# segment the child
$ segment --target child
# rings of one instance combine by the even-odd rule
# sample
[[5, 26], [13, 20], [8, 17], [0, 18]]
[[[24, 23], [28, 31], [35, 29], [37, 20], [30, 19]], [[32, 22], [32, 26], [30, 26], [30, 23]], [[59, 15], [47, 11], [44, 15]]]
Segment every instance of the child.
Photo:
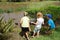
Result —
[[30, 20], [27, 15], [29, 13], [25, 12], [24, 15], [24, 17], [22, 17], [20, 22], [22, 30], [22, 31], [25, 35], [27, 39], [28, 40], [30, 40], [28, 36], [28, 33], [30, 29], [30, 23], [29, 25], [30, 21]]
[[37, 37], [39, 37], [39, 33], [42, 26], [42, 24], [44, 24], [43, 14], [40, 12], [38, 12], [37, 15], [37, 22], [36, 23], [32, 22], [32, 23], [36, 25], [34, 30], [32, 38], [33, 36], [34, 38], [35, 33], [37, 33]]
[[53, 33], [51, 32], [55, 29], [55, 25], [52, 19], [52, 15], [50, 14], [46, 14], [47, 20], [48, 18], [48, 22], [49, 30], [45, 33], [51, 33], [49, 32]]

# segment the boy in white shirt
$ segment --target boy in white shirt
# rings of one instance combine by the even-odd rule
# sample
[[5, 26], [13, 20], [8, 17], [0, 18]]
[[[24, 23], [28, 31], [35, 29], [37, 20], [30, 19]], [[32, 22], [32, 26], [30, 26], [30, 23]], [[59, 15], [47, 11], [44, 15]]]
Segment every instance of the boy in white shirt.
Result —
[[27, 15], [29, 13], [25, 12], [24, 15], [24, 17], [22, 17], [20, 22], [22, 30], [26, 36], [27, 40], [29, 40], [28, 33], [30, 30], [30, 23], [29, 25], [30, 21], [30, 20]]
[[39, 33], [42, 26], [43, 23], [44, 25], [44, 21], [43, 14], [40, 12], [38, 12], [37, 15], [37, 22], [36, 23], [32, 22], [32, 23], [36, 25], [34, 30], [32, 38], [33, 36], [34, 38], [34, 36], [36, 32], [38, 37], [39, 35]]

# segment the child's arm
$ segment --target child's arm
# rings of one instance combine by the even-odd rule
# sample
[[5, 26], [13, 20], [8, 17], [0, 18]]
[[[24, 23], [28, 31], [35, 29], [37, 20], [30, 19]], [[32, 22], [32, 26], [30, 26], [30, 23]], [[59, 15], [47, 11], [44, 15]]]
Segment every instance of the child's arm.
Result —
[[[30, 25], [29, 26], [29, 31], [31, 31]], [[29, 22], [30, 24], [30, 19], [29, 18]]]
[[44, 22], [43, 21], [42, 26], [44, 26]]
[[44, 26], [44, 19], [42, 25]]
[[33, 24], [37, 25], [39, 23], [37, 22]]
[[31, 31], [31, 28], [29, 26], [29, 31]]
[[22, 23], [22, 19], [21, 17], [20, 24], [20, 28]]
[[31, 22], [31, 23], [36, 25], [37, 23], [38, 25], [38, 22], [34, 23], [36, 22]]
[[51, 26], [51, 21], [48, 21], [48, 26]]

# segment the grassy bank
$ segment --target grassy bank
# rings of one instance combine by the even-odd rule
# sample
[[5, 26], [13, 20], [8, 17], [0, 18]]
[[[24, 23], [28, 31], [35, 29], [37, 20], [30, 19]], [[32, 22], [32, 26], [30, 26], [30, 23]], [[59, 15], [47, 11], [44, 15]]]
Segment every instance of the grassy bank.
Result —
[[36, 8], [37, 9], [41, 8], [42, 6], [42, 8], [48, 6], [53, 5], [58, 6], [60, 6], [59, 3], [60, 5], [60, 2], [58, 1], [43, 1], [41, 2], [0, 2], [0, 9], [7, 10], [13, 10], [14, 12], [22, 10], [27, 10]]

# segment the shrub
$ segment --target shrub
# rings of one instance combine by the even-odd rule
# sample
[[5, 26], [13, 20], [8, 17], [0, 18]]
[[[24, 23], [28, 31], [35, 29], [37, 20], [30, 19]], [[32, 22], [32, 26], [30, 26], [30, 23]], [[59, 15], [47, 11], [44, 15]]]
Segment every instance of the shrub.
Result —
[[55, 6], [50, 6], [46, 9], [45, 9], [47, 13], [48, 13], [52, 14], [54, 20], [56, 20], [56, 18], [60, 17], [60, 15], [59, 17], [60, 13], [59, 10], [60, 12], [60, 7], [58, 6], [59, 7]]
[[36, 13], [38, 12], [42, 12], [44, 15], [47, 14], [52, 14], [53, 18], [53, 20], [56, 20], [56, 18], [60, 17], [60, 6], [47, 6], [49, 7], [44, 8], [46, 7], [37, 9], [36, 8], [34, 9], [26, 10], [32, 18], [36, 17]]
[[[7, 40], [8, 39], [10, 35], [7, 35], [7, 31], [8, 33], [11, 27], [11, 25], [9, 25], [9, 22], [11, 23], [11, 21], [8, 22], [8, 23], [4, 22], [3, 17], [0, 17], [0, 40]], [[8, 28], [7, 29], [7, 27], [8, 27]], [[6, 33], [6, 34], [5, 35], [5, 33]]]
[[11, 19], [10, 18], [8, 22], [6, 22], [2, 19], [4, 18], [2, 16], [0, 19], [0, 33], [5, 33], [10, 32], [10, 30], [13, 26], [14, 28], [13, 24], [13, 20]]

